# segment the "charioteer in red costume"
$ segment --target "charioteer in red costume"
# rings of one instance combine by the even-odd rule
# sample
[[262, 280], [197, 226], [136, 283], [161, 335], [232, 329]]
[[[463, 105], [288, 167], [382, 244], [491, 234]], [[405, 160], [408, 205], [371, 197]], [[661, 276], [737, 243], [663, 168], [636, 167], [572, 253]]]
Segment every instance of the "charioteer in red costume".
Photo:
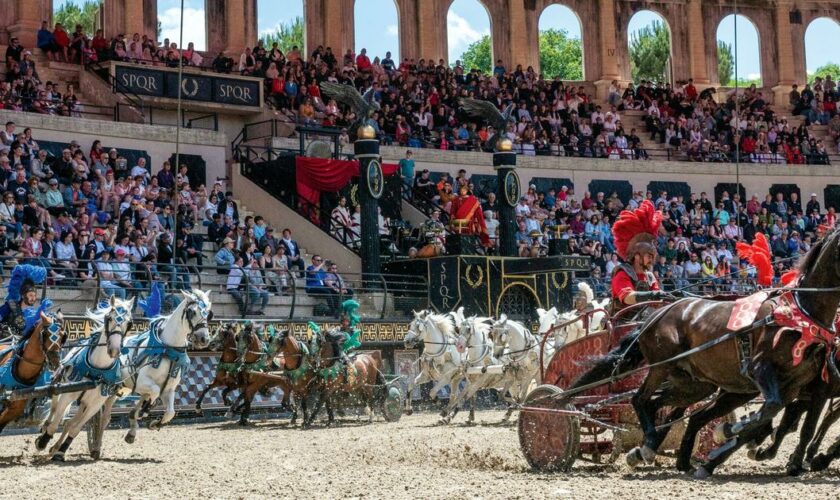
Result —
[[461, 186], [459, 190], [459, 196], [452, 201], [450, 212], [451, 218], [451, 231], [456, 234], [469, 234], [478, 235], [483, 247], [487, 248], [491, 246], [489, 236], [480, 203], [476, 197], [470, 194], [467, 186]]
[[670, 298], [667, 294], [662, 293], [658, 281], [652, 271], [653, 266], [657, 259], [656, 238], [662, 219], [662, 214], [658, 212], [649, 200], [645, 200], [635, 211], [626, 210], [622, 211], [612, 230], [617, 252], [623, 261], [614, 269], [611, 281], [612, 301], [613, 313], [629, 306], [642, 302]]

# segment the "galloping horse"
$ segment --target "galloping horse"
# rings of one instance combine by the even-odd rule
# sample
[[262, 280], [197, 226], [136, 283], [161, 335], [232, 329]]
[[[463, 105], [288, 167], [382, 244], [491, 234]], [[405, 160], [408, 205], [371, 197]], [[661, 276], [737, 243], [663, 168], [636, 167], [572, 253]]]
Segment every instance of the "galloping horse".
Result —
[[[150, 429], [157, 429], [171, 421], [175, 414], [174, 402], [175, 392], [185, 371], [189, 368], [190, 361], [186, 351], [190, 341], [194, 348], [201, 349], [207, 346], [209, 339], [207, 323], [212, 317], [209, 292], [196, 291], [182, 291], [184, 298], [169, 316], [158, 317], [151, 321], [148, 331], [130, 338], [125, 342], [128, 353], [121, 356], [121, 377], [123, 387], [141, 396], [129, 415], [130, 429], [124, 440], [129, 444], [134, 442], [139, 428], [138, 421], [160, 397], [164, 405], [164, 415], [148, 424]], [[109, 409], [117, 396], [112, 396], [106, 404]]]
[[[294, 396], [294, 403], [292, 407], [291, 425], [295, 425], [297, 417], [297, 405], [301, 406], [303, 413], [303, 423], [304, 427], [308, 426], [308, 410], [307, 399], [315, 373], [309, 349], [305, 343], [298, 340], [290, 330], [284, 330], [276, 335], [272, 343], [277, 345], [282, 355], [283, 363], [280, 373], [261, 373], [257, 372], [249, 374], [249, 384], [241, 389], [246, 398], [254, 396], [257, 392], [274, 387], [280, 387], [284, 393], [283, 404], [287, 406], [291, 396]], [[270, 349], [274, 349], [273, 345]]]
[[[435, 399], [438, 393], [447, 384], [452, 392], [450, 398], [456, 397], [459, 390], [459, 383], [462, 377], [461, 372], [462, 355], [457, 349], [455, 343], [455, 333], [454, 314], [436, 314], [428, 310], [414, 312], [415, 317], [412, 321], [404, 340], [405, 349], [414, 349], [419, 341], [424, 342], [424, 349], [418, 361], [420, 372], [415, 379], [409, 381], [407, 392], [407, 413], [412, 414], [412, 400], [411, 395], [415, 387], [431, 381], [437, 382], [430, 392], [430, 398]], [[441, 413], [442, 417], [447, 415], [445, 408]]]
[[228, 396], [231, 391], [237, 388], [237, 380], [235, 375], [237, 370], [236, 361], [238, 357], [237, 343], [238, 329], [232, 324], [220, 325], [208, 345], [209, 349], [215, 351], [222, 350], [213, 381], [202, 390], [195, 404], [195, 410], [198, 415], [203, 413], [201, 405], [204, 398], [209, 391], [216, 387], [225, 387], [222, 392], [222, 399], [225, 406], [231, 406]]
[[[503, 366], [503, 375], [502, 387], [499, 392], [509, 404], [503, 421], [508, 421], [514, 409], [514, 405], [523, 402], [528, 393], [531, 384], [540, 374], [540, 340], [530, 332], [526, 326], [519, 322], [511, 320], [503, 314], [499, 319], [491, 325], [489, 335], [500, 354], [496, 356]], [[552, 358], [554, 350], [554, 342], [546, 342], [544, 359], [546, 364]]]
[[[60, 364], [60, 350], [67, 337], [62, 328], [63, 317], [59, 312], [54, 315], [41, 312], [39, 320], [27, 337], [22, 338], [19, 343], [0, 352], [0, 388], [30, 387], [45, 385], [50, 381], [50, 371], [56, 370]], [[28, 400], [11, 401], [0, 400], [0, 433], [6, 425], [20, 417], [24, 413]]]
[[[385, 380], [382, 371], [382, 361], [378, 351], [372, 354], [362, 353], [354, 355], [344, 371], [338, 358], [340, 353], [334, 352], [333, 343], [326, 340], [323, 332], [318, 331], [313, 334], [312, 350], [315, 354], [315, 370], [316, 376], [314, 380], [315, 388], [321, 396], [318, 406], [322, 400], [326, 405], [328, 416], [328, 426], [335, 424], [334, 413], [335, 395], [339, 393], [347, 396], [360, 398], [369, 411], [369, 421], [373, 420], [373, 406], [377, 397], [384, 397], [382, 393], [385, 386]], [[310, 416], [309, 424], [311, 424], [318, 412], [317, 406]]]
[[[804, 387], [820, 376], [826, 361], [827, 343], [820, 340], [823, 331], [831, 332], [840, 299], [840, 232], [836, 231], [814, 245], [798, 266], [801, 278], [795, 287], [759, 298], [760, 306], [754, 316], [759, 320], [745, 325], [734, 333], [726, 327], [737, 303], [696, 298], [686, 298], [655, 311], [637, 331], [623, 338], [619, 346], [596, 363], [572, 385], [572, 389], [628, 372], [646, 361], [652, 367], [632, 401], [645, 435], [644, 445], [628, 453], [628, 463], [652, 462], [669, 428], [658, 429], [655, 420], [657, 410], [664, 407], [674, 408], [664, 420], [669, 422], [684, 415], [687, 406], [705, 398], [720, 390], [720, 395], [713, 403], [690, 418], [680, 448], [677, 464], [678, 470], [689, 471], [690, 455], [697, 432], [710, 421], [723, 416], [760, 394], [765, 399], [761, 408], [743, 421], [718, 427], [717, 433], [730, 440], [710, 455], [711, 459], [694, 472], [697, 478], [707, 478], [726, 458], [743, 445], [765, 436], [774, 416], [798, 396]], [[690, 351], [689, 355], [675, 361], [668, 360]], [[788, 326], [790, 318], [797, 318], [796, 327]], [[803, 330], [798, 320], [809, 324]]]
[[[62, 361], [62, 365], [53, 380], [64, 383], [91, 380], [97, 382], [97, 387], [85, 391], [66, 393], [53, 397], [49, 415], [42, 424], [42, 434], [36, 441], [36, 449], [43, 450], [56, 432], [72, 402], [78, 401], [78, 408], [73, 418], [64, 424], [62, 435], [50, 450], [53, 460], [64, 461], [65, 454], [72, 442], [85, 425], [103, 406], [113, 392], [113, 388], [120, 382], [120, 353], [127, 330], [131, 327], [134, 299], [124, 300], [111, 296], [109, 301], [101, 303], [96, 311], [87, 310], [86, 316], [91, 322], [94, 329], [89, 339], [84, 343], [70, 352]], [[95, 459], [99, 458], [102, 450], [92, 449], [91, 456]]]
[[[267, 390], [268, 386], [263, 386], [258, 389], [254, 389], [256, 379], [261, 379], [261, 375], [274, 367], [274, 358], [280, 350], [281, 343], [277, 335], [270, 335], [268, 346], [264, 344], [255, 328], [247, 328], [240, 339], [240, 344], [244, 343], [237, 373], [237, 384], [240, 394], [235, 405], [231, 409], [231, 413], [240, 412], [240, 425], [248, 425], [251, 406], [251, 402], [259, 390]], [[288, 406], [290, 393], [288, 384], [281, 381], [276, 384], [282, 388], [284, 395], [281, 405]]]
[[466, 384], [462, 391], [451, 396], [444, 415], [438, 422], [448, 424], [457, 413], [460, 403], [467, 400], [471, 401], [468, 423], [474, 422], [475, 416], [475, 396], [480, 389], [499, 388], [503, 386], [504, 373], [500, 370], [491, 372], [486, 370], [491, 366], [501, 367], [501, 363], [496, 356], [501, 355], [502, 349], [497, 349], [490, 337], [490, 330], [493, 324], [492, 318], [475, 316], [464, 318], [461, 309], [455, 315], [461, 319], [458, 326], [459, 336], [456, 343], [458, 350], [464, 352], [459, 370], [459, 376], [465, 378]]

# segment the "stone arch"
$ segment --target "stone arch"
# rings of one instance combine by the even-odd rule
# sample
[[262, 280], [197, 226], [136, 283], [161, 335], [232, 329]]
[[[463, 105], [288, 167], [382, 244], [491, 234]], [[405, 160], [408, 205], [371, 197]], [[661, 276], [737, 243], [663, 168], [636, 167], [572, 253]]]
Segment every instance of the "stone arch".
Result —
[[[816, 58], [817, 54], [814, 54], [812, 50], [808, 50], [813, 46], [809, 43], [809, 33], [813, 33], [812, 29], [818, 24], [827, 24], [826, 29], [832, 29], [837, 38], [832, 37], [833, 40], [840, 40], [840, 22], [838, 18], [827, 16], [822, 16], [811, 19], [804, 27], [804, 32], [803, 41], [805, 56], [806, 72], [815, 70], [822, 65], [828, 62], [833, 62], [840, 65], [840, 58], [836, 55], [831, 59], [823, 61], [811, 60]], [[836, 78], [839, 75], [831, 75]], [[820, 77], [825, 75], [816, 75]]]
[[[715, 40], [721, 40], [721, 30], [727, 28], [723, 23], [729, 23], [731, 18], [734, 30], [735, 21], [737, 23], [738, 36], [739, 46], [736, 54], [733, 42], [733, 54], [734, 60], [743, 60], [745, 51], [751, 49], [748, 47], [744, 47], [745, 37], [749, 39], [754, 34], [757, 41], [757, 51], [759, 58], [758, 72], [760, 82], [763, 84], [758, 86], [763, 87], [765, 81], [765, 77], [762, 66], [763, 62], [762, 57], [762, 36], [755, 21], [745, 14], [739, 12], [729, 14], [720, 19], [717, 23], [715, 36]], [[750, 75], [740, 68], [736, 72], [733, 66], [733, 78], [750, 79]], [[715, 49], [715, 61], [719, 60]], [[728, 28], [724, 35], [725, 37], [728, 32]], [[718, 73], [718, 81], [721, 77]], [[734, 42], [734, 33], [732, 36]]]
[[617, 47], [623, 47], [626, 53], [626, 57], [619, 58], [620, 69], [622, 77], [628, 80], [633, 80], [630, 53], [630, 46], [633, 40], [633, 34], [631, 31], [630, 26], [634, 19], [641, 14], [646, 13], [653, 14], [655, 17], [648, 26], [655, 22], [660, 22], [666, 29], [668, 33], [669, 43], [668, 57], [664, 65], [661, 80], [665, 82], [671, 81], [674, 74], [673, 65], [674, 57], [674, 31], [672, 24], [659, 8], [655, 6], [647, 6], [643, 9], [640, 9], [632, 13], [623, 24], [623, 34], [617, 34]]
[[[210, 20], [211, 16], [207, 16], [208, 8], [206, 0], [191, 0], [184, 2], [183, 43], [184, 49], [190, 42], [194, 43], [196, 50], [204, 51], [209, 49], [210, 34], [212, 30]], [[171, 43], [176, 43], [180, 48], [180, 1], [174, 0], [152, 0], [156, 3], [157, 19], [161, 26], [160, 41], [169, 38]], [[125, 34], [130, 37], [130, 33]]]
[[[455, 60], [460, 59], [460, 54], [456, 54], [451, 46], [451, 33], [456, 24], [463, 29], [464, 27], [460, 20], [468, 21], [455, 12], [453, 17], [453, 12], [452, 8], [457, 4], [466, 5], [476, 4], [481, 6], [487, 17], [489, 26], [490, 48], [490, 71], [503, 52], [497, 46], [497, 37], [494, 36], [498, 27], [494, 25], [493, 7], [499, 7], [485, 0], [445, 0], [444, 5], [446, 6], [444, 19], [447, 27], [446, 36], [446, 59], [449, 64], [453, 64]], [[464, 47], [457, 51], [464, 50], [473, 42], [463, 43]], [[472, 41], [477, 41], [485, 35], [483, 35]]]
[[[391, 52], [394, 60], [398, 67], [401, 60], [401, 21], [400, 3], [396, 0], [354, 0], [354, 43], [355, 47], [354, 51], [357, 55], [367, 42], [359, 39], [359, 27], [364, 24], [360, 22], [365, 18], [361, 15], [360, 6], [368, 4], [376, 8], [393, 8], [396, 18], [395, 23], [382, 26], [372, 26], [372, 31], [377, 32], [381, 27], [387, 36], [394, 36], [396, 46], [385, 49]], [[385, 52], [380, 53], [372, 52], [369, 48], [367, 54], [371, 61], [376, 57], [384, 60]], [[396, 31], [391, 32], [392, 28]]]
[[[583, 70], [584, 80], [595, 81], [601, 75], [601, 56], [600, 52], [601, 42], [599, 34], [599, 23], [598, 2], [589, 0], [534, 0], [534, 11], [526, 11], [526, 15], [532, 15], [531, 24], [533, 28], [530, 33], [528, 43], [538, 48], [539, 21], [547, 8], [553, 5], [561, 5], [572, 11], [577, 18], [581, 31], [581, 39], [583, 55]], [[538, 49], [535, 53], [535, 58], [538, 63]]]
[[[580, 78], [575, 78], [567, 77], [562, 79], [569, 80], [586, 80], [587, 76], [586, 67], [586, 44], [584, 40], [584, 24], [578, 12], [571, 6], [565, 2], [557, 1], [552, 1], [538, 11], [536, 24], [537, 40], [537, 50], [541, 51], [539, 35], [541, 30], [541, 24], [547, 13], [550, 9], [558, 8], [563, 9], [559, 12], [563, 16], [567, 16], [571, 14], [573, 18], [577, 23], [578, 30], [581, 47]], [[539, 71], [544, 73], [546, 71], [542, 67], [542, 61], [540, 61], [540, 67]], [[556, 75], [550, 75], [546, 74], [546, 78], [552, 78]], [[565, 75], [558, 75], [562, 77]]]

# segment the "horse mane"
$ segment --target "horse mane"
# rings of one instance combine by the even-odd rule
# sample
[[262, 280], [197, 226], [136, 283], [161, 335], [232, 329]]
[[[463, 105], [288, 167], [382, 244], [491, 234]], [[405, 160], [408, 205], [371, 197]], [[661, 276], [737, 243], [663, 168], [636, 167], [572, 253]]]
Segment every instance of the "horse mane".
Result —
[[428, 316], [429, 321], [431, 321], [439, 331], [441, 331], [445, 336], [449, 337], [454, 335], [455, 326], [453, 321], [451, 317], [447, 314], [440, 314], [430, 313]]
[[829, 240], [835, 240], [837, 236], [838, 232], [834, 231], [831, 235], [818, 241], [811, 247], [810, 251], [803, 256], [798, 263], [797, 268], [801, 276], [805, 276], [812, 271], [816, 264], [818, 259], [822, 252], [823, 248], [827, 245]]

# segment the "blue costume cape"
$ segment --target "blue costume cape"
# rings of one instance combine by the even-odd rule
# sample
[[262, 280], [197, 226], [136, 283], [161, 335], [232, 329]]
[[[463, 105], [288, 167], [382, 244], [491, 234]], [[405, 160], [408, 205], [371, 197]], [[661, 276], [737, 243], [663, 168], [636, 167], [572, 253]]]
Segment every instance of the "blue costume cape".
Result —
[[[13, 270], [8, 283], [8, 292], [5, 302], [0, 308], [0, 321], [6, 319], [12, 311], [10, 303], [18, 303], [21, 299], [21, 289], [27, 279], [32, 281], [35, 284], [41, 284], [46, 278], [47, 272], [45, 268], [26, 264], [18, 264]], [[38, 322], [41, 313], [47, 311], [52, 305], [52, 301], [48, 299], [44, 299], [38, 307], [23, 308], [21, 312], [24, 320], [24, 327], [21, 333], [26, 339], [34, 326]]]
[[[124, 350], [129, 353], [132, 366], [138, 367], [144, 364], [149, 364], [155, 368], [159, 367], [162, 360], [167, 357], [171, 362], [170, 376], [174, 377], [187, 371], [190, 366], [190, 359], [186, 351], [165, 345], [160, 338], [157, 331], [163, 320], [159, 319], [151, 322], [149, 330], [126, 340]], [[148, 340], [144, 348], [139, 347]], [[137, 352], [132, 358], [132, 351]]]

